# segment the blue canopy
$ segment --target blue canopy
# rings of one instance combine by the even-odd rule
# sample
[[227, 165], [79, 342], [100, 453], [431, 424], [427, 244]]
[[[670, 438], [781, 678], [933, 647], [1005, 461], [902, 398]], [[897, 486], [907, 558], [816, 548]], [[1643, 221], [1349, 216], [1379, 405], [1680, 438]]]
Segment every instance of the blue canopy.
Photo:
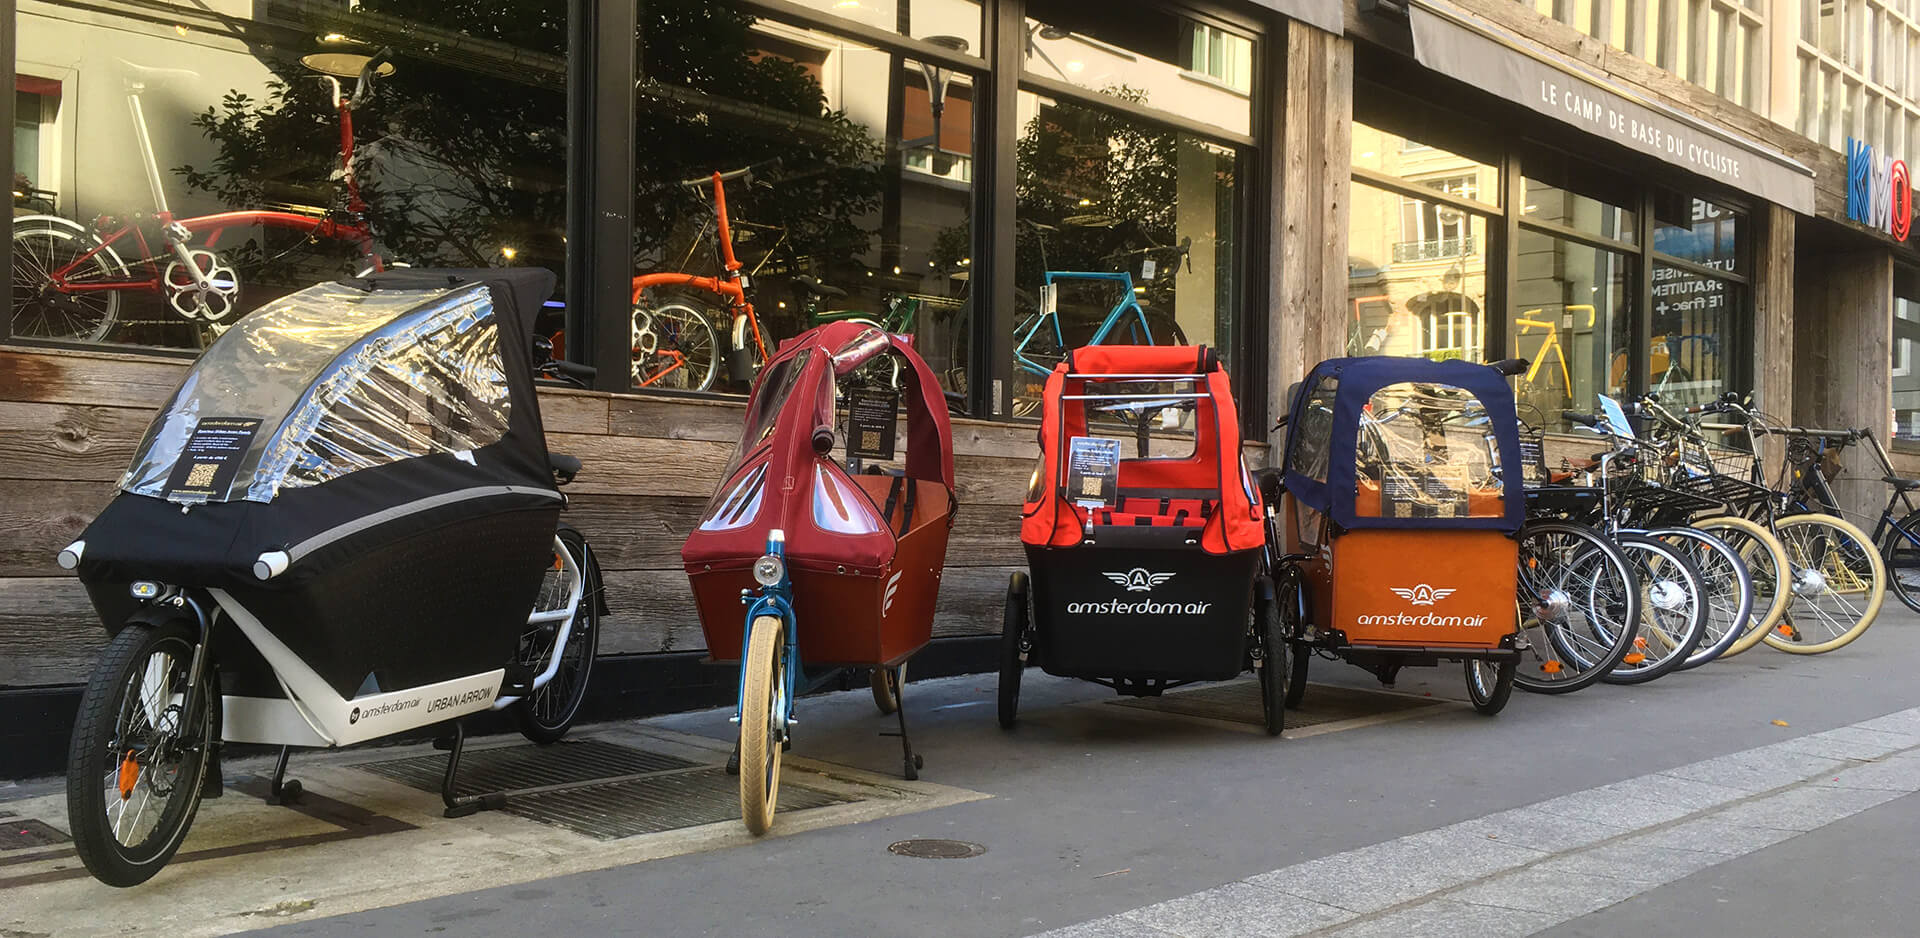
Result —
[[[1449, 528], [1517, 531], [1524, 520], [1525, 502], [1519, 470], [1521, 459], [1514, 399], [1506, 378], [1489, 367], [1460, 360], [1383, 357], [1337, 358], [1320, 362], [1294, 390], [1289, 412], [1284, 483], [1287, 491], [1306, 507], [1325, 513], [1339, 528]], [[1474, 511], [1448, 516], [1408, 517], [1390, 513], [1364, 514], [1359, 509], [1360, 480], [1357, 468], [1361, 424], [1377, 420], [1366, 411], [1378, 391], [1402, 383], [1438, 385], [1471, 394], [1479, 406], [1462, 412], [1467, 422], [1451, 424], [1454, 431], [1468, 428], [1487, 437], [1490, 468], [1501, 503], [1499, 512]]]

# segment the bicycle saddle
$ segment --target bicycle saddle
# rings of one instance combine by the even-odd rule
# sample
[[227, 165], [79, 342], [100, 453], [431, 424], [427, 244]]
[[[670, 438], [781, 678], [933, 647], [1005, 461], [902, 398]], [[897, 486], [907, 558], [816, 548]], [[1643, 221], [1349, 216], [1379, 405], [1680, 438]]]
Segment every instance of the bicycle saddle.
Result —
[[581, 469], [583, 464], [579, 457], [561, 453], [549, 452], [549, 462], [558, 483], [563, 485], [573, 480]]
[[818, 297], [834, 299], [846, 298], [847, 294], [843, 289], [822, 283], [814, 277], [805, 274], [795, 277], [796, 282], [809, 294]]

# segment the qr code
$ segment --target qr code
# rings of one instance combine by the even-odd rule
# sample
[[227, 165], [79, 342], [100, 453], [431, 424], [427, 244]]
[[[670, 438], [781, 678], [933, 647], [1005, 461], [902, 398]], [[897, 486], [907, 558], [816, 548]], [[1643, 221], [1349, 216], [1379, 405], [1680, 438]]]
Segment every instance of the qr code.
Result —
[[219, 464], [197, 463], [192, 468], [185, 482], [185, 487], [202, 489], [212, 487]]
[[861, 448], [868, 451], [878, 450], [881, 445], [881, 434], [877, 431], [863, 430], [861, 434]]
[[1094, 477], [1087, 477], [1082, 479], [1082, 496], [1097, 496], [1101, 494], [1102, 488], [1101, 479]]

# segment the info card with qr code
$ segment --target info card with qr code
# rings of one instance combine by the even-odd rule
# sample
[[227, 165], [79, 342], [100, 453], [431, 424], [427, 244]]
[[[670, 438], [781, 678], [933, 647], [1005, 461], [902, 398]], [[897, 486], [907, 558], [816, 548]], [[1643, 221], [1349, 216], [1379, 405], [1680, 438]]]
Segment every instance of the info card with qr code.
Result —
[[163, 492], [164, 497], [173, 501], [194, 503], [225, 498], [241, 462], [262, 422], [256, 418], [205, 417], [199, 420], [177, 459]]
[[1117, 472], [1122, 443], [1118, 440], [1089, 437], [1074, 437], [1070, 440], [1066, 495], [1073, 502], [1084, 507], [1111, 507], [1117, 502]]

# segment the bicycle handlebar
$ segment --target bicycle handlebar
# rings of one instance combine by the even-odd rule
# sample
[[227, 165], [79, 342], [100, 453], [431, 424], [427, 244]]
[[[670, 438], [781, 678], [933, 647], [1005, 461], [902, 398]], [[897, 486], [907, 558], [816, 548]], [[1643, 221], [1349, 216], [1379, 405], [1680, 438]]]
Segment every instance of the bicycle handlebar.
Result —
[[[754, 172], [769, 172], [779, 169], [782, 164], [782, 158], [776, 157], [769, 160], [751, 164], [733, 170], [719, 172], [718, 176], [722, 183], [744, 178], [751, 185]], [[696, 188], [713, 183], [713, 174], [680, 180], [680, 185]]]
[[1509, 358], [1487, 363], [1487, 367], [1504, 376], [1511, 377], [1525, 373], [1531, 364], [1529, 360], [1524, 358]]
[[375, 79], [380, 73], [380, 67], [388, 62], [394, 53], [390, 46], [383, 46], [371, 56], [361, 69], [357, 77], [354, 91], [350, 103], [354, 105], [362, 104], [371, 96]]

